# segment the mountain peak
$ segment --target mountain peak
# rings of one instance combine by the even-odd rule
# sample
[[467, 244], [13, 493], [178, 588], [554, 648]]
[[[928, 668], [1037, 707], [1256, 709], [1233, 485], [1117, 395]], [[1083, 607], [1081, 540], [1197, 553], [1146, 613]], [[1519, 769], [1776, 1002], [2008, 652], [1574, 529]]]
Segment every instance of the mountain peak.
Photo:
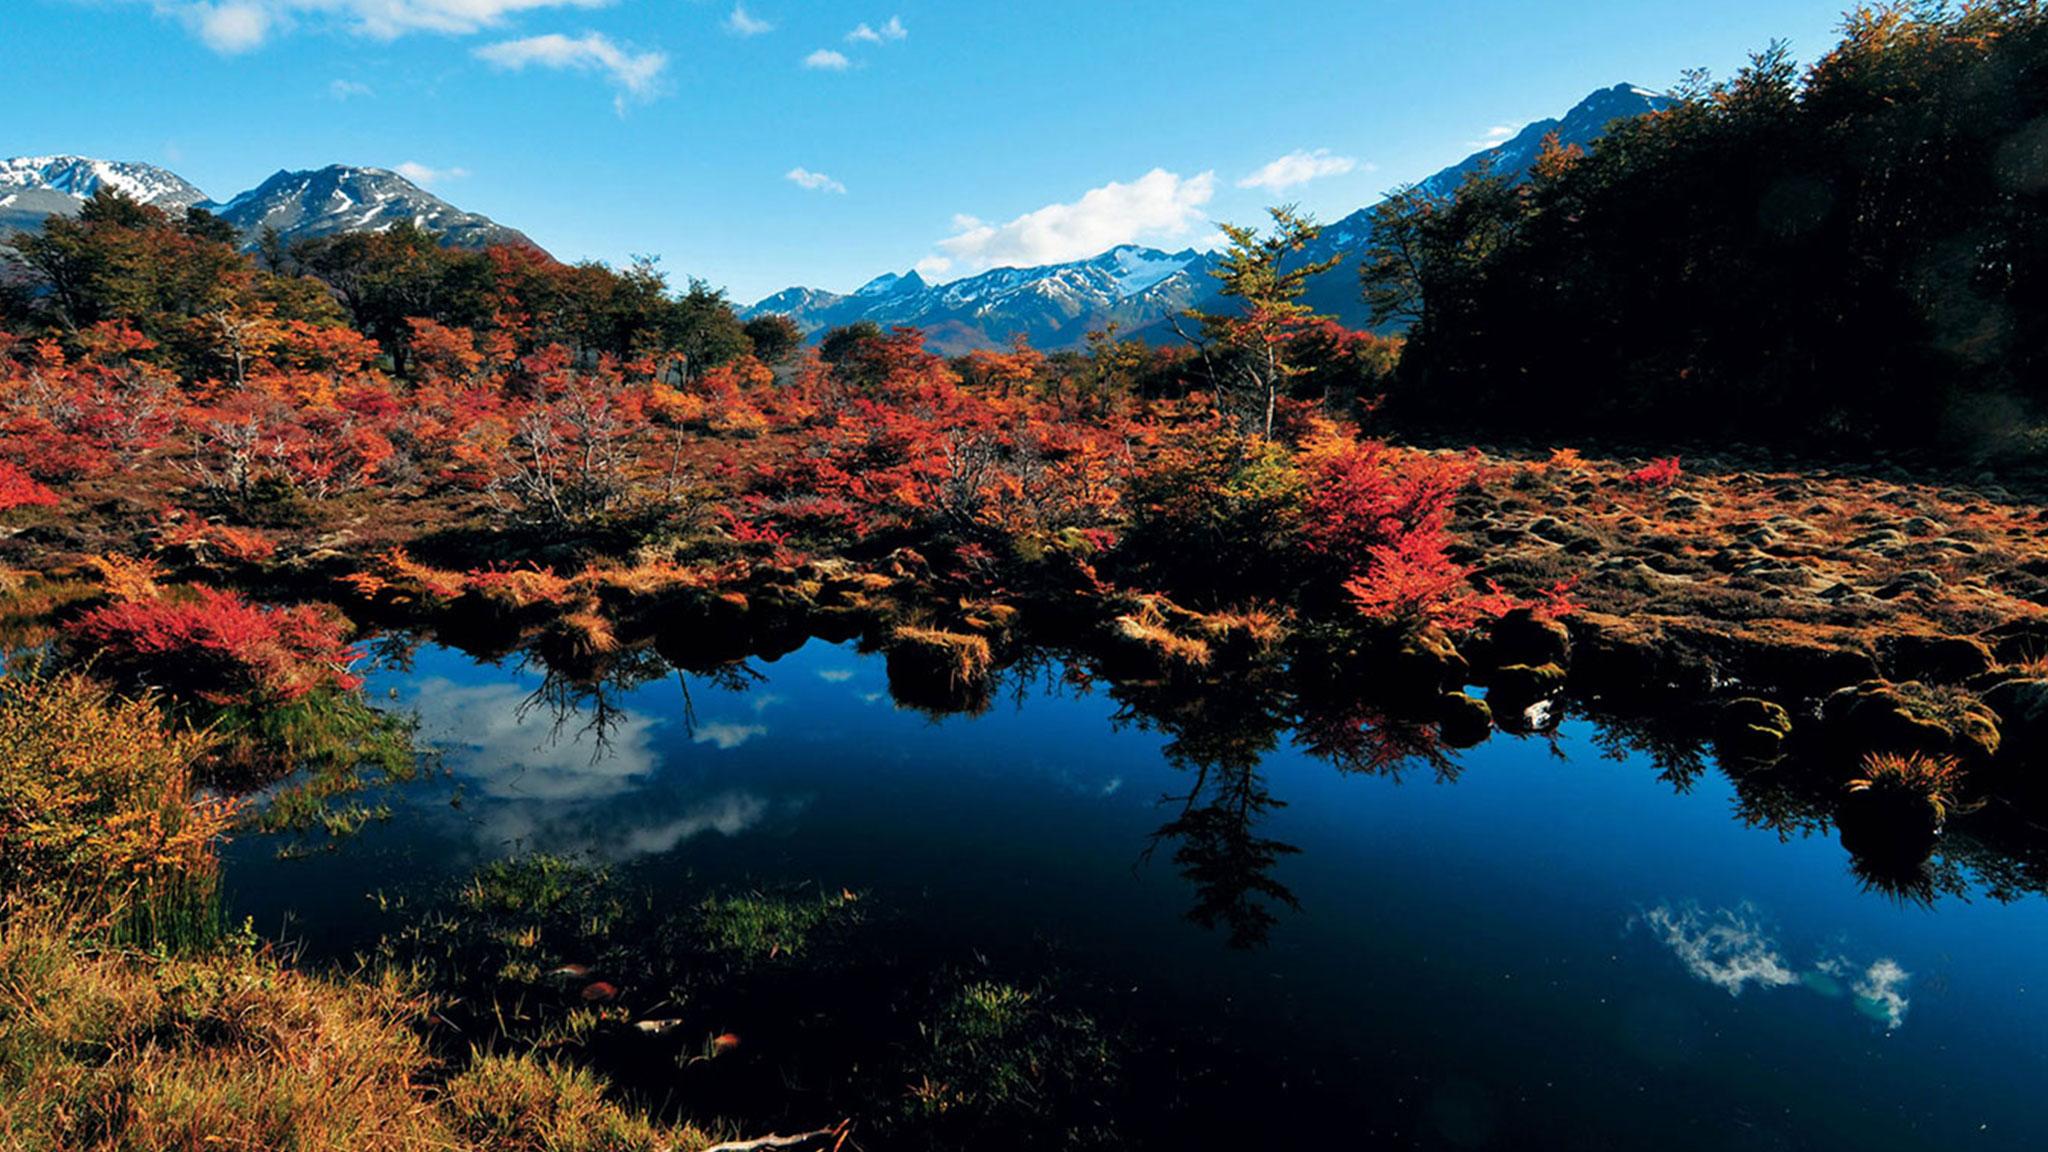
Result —
[[524, 234], [482, 216], [459, 209], [390, 169], [338, 164], [307, 170], [280, 169], [256, 187], [219, 204], [176, 174], [151, 165], [74, 156], [43, 156], [0, 160], [0, 234], [37, 228], [51, 215], [73, 216], [103, 186], [172, 212], [204, 207], [240, 231], [246, 246], [272, 227], [289, 241], [356, 231], [380, 231], [406, 221], [441, 235], [444, 243], [454, 247], [481, 247], [492, 244], [534, 245]]
[[105, 187], [140, 201], [176, 211], [207, 202], [204, 192], [170, 171], [141, 162], [111, 161], [72, 155], [54, 155], [0, 160], [0, 194], [34, 191], [57, 193], [83, 201]]
[[436, 233], [451, 247], [474, 248], [497, 244], [535, 245], [527, 237], [484, 216], [460, 210], [397, 172], [381, 168], [336, 164], [316, 169], [279, 171], [255, 188], [238, 196], [219, 208], [218, 215], [251, 238], [273, 228], [288, 239], [313, 238], [347, 232], [382, 231], [406, 222]]
[[876, 277], [854, 291], [853, 297], [870, 298], [905, 295], [925, 290], [928, 286], [916, 269], [901, 274], [886, 273]]

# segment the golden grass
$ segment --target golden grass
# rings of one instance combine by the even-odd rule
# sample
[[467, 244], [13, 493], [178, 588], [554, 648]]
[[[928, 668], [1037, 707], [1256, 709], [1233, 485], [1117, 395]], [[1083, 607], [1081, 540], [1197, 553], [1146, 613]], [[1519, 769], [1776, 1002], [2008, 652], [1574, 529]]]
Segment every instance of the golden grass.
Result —
[[420, 1149], [501, 1152], [647, 1152], [698, 1147], [709, 1141], [693, 1129], [660, 1127], [607, 1099], [604, 1081], [589, 1073], [534, 1058], [474, 1054], [465, 1070], [437, 1088], [438, 1069], [418, 1030], [430, 1004], [410, 981], [389, 971], [330, 981], [301, 972], [246, 942], [192, 956], [168, 958], [133, 952], [87, 950], [48, 921], [18, 919], [0, 928], [0, 1047], [0, 1148], [108, 1152], [133, 1149], [295, 1149], [311, 1152]]
[[891, 652], [916, 653], [919, 668], [941, 676], [953, 688], [965, 688], [984, 681], [993, 664], [992, 650], [986, 637], [932, 628], [906, 625], [896, 628], [891, 635]]
[[1850, 793], [1868, 793], [1924, 800], [1936, 821], [1944, 820], [1955, 808], [1964, 773], [1956, 757], [1932, 756], [1914, 753], [1874, 753], [1865, 757], [1862, 766], [1863, 775], [1846, 783]]
[[74, 673], [50, 677], [33, 675], [0, 679], [0, 905], [16, 913], [61, 911], [94, 931], [122, 929], [149, 935], [153, 918], [185, 914], [184, 905], [211, 901], [216, 864], [212, 849], [236, 818], [233, 803], [192, 797], [193, 770], [209, 741], [187, 730], [173, 729], [152, 701], [115, 699], [102, 687]]
[[1212, 662], [1213, 654], [1209, 644], [1201, 638], [1181, 635], [1169, 629], [1154, 611], [1142, 610], [1138, 613], [1116, 617], [1113, 625], [1116, 635], [1155, 654], [1164, 665], [1191, 668], [1205, 668]]

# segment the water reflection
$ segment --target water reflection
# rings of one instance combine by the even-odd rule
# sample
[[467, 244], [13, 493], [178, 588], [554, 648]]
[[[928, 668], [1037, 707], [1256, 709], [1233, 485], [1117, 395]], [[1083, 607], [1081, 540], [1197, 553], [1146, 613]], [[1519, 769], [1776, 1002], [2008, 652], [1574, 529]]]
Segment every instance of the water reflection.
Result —
[[1661, 903], [1641, 913], [1631, 925], [1642, 925], [1680, 960], [1690, 975], [1738, 997], [1748, 988], [1765, 990], [1798, 986], [1830, 998], [1840, 997], [1846, 979], [1858, 1010], [1893, 1031], [1902, 1026], [1910, 1002], [1904, 991], [1912, 977], [1893, 957], [1881, 957], [1861, 965], [1840, 954], [1826, 955], [1801, 971], [1788, 963], [1775, 935], [1765, 927], [1760, 909], [1748, 903], [1707, 913], [1696, 903]]
[[[733, 838], [757, 826], [777, 808], [767, 797], [750, 790], [729, 790], [682, 802], [679, 812], [663, 801], [672, 798], [649, 786], [665, 765], [664, 733], [678, 724], [690, 743], [728, 752], [768, 733], [767, 725], [726, 716], [702, 721], [688, 703], [676, 719], [641, 711], [626, 703], [633, 689], [666, 673], [665, 664], [636, 664], [616, 668], [603, 680], [579, 681], [545, 669], [536, 688], [511, 682], [463, 684], [440, 674], [414, 677], [397, 698], [419, 716], [419, 738], [437, 752], [447, 772], [463, 788], [468, 816], [483, 846], [514, 844], [533, 849], [590, 851], [613, 858], [665, 853], [707, 832]], [[736, 672], [713, 678], [725, 690], [744, 690], [750, 677]], [[756, 716], [778, 700], [762, 693], [750, 701], [749, 714]], [[687, 679], [679, 676], [685, 701], [690, 700]]]

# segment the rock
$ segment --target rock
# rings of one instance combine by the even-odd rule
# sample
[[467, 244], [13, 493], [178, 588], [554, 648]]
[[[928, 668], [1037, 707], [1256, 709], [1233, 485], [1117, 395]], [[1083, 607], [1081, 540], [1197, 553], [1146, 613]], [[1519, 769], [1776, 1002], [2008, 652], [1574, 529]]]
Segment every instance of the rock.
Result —
[[1989, 762], [1999, 749], [2001, 738], [1997, 714], [1982, 702], [1956, 690], [1932, 689], [1918, 682], [1895, 683], [1875, 679], [1836, 691], [1824, 702], [1821, 719], [1836, 748], [1858, 759], [1869, 753], [1921, 753], [1934, 756], [1951, 755], [1974, 765]]
[[1455, 748], [1471, 747], [1486, 740], [1491, 735], [1493, 720], [1491, 708], [1486, 701], [1461, 692], [1444, 693], [1439, 699], [1438, 715], [1441, 737], [1446, 744]]
[[2038, 758], [2048, 754], [2048, 679], [2029, 678], [2008, 680], [1989, 689], [1983, 696], [1983, 702], [1997, 717], [2006, 753], [2023, 758]]
[[1489, 681], [1489, 704], [1499, 711], [1519, 714], [1531, 706], [1563, 690], [1567, 678], [1565, 670], [1555, 663], [1532, 665], [1518, 663], [1502, 667], [1493, 672]]
[[1571, 634], [1565, 624], [1526, 608], [1517, 608], [1496, 619], [1488, 629], [1488, 657], [1494, 667], [1514, 665], [1567, 665], [1571, 655]]
[[1469, 664], [1442, 630], [1432, 625], [1411, 632], [1404, 637], [1392, 660], [1391, 669], [1396, 683], [1412, 685], [1419, 694], [1425, 687], [1431, 694], [1461, 688], [1468, 682], [1470, 674]]
[[1938, 575], [1926, 569], [1912, 569], [1899, 574], [1877, 590], [1876, 595], [1881, 599], [1893, 599], [1907, 594], [1930, 595], [1940, 592], [1946, 587], [1946, 582]]
[[1732, 700], [1722, 707], [1715, 720], [1715, 738], [1722, 751], [1742, 759], [1763, 760], [1776, 758], [1793, 729], [1793, 722], [1788, 712], [1778, 704], [1755, 696]]
[[1985, 631], [1979, 637], [1991, 646], [1994, 654], [2000, 663], [2010, 665], [2026, 664], [2048, 656], [2048, 622], [2032, 620], [2016, 620]]
[[1905, 634], [1888, 638], [1879, 645], [1883, 666], [1890, 679], [1901, 681], [1912, 680], [1934, 683], [1961, 683], [1988, 671], [1996, 663], [1992, 651], [1984, 642], [1973, 637]]

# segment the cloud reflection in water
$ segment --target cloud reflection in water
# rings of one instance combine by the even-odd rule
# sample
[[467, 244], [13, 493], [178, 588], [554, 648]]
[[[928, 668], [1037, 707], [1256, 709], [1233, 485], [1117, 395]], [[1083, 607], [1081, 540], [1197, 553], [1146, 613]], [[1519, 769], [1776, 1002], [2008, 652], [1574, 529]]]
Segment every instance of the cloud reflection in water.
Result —
[[[591, 851], [614, 859], [666, 852], [707, 833], [730, 837], [747, 832], [779, 807], [749, 790], [727, 789], [703, 798], [682, 797], [652, 784], [662, 760], [656, 737], [666, 720], [627, 708], [610, 706], [600, 735], [582, 715], [533, 708], [534, 695], [513, 684], [462, 685], [440, 676], [417, 681], [411, 702], [420, 717], [420, 738], [441, 750], [450, 772], [468, 783], [481, 799], [468, 807], [479, 838], [491, 846], [515, 843], [545, 851]], [[728, 752], [768, 733], [766, 725], [718, 721], [696, 725], [690, 741]]]
[[[1719, 908], [1710, 914], [1691, 901], [1678, 906], [1667, 902], [1641, 912], [1630, 924], [1645, 926], [1657, 940], [1679, 958], [1691, 975], [1737, 996], [1750, 987], [1766, 989], [1798, 985], [1825, 996], [1841, 995], [1840, 977], [1856, 971], [1859, 966], [1842, 956], [1826, 957], [1802, 972], [1787, 963], [1775, 937], [1764, 928], [1758, 910], [1747, 901], [1732, 908]], [[1880, 957], [1864, 967], [1851, 983], [1857, 1009], [1892, 1031], [1901, 1026], [1910, 1003], [1904, 991], [1911, 975], [1891, 957]]]

